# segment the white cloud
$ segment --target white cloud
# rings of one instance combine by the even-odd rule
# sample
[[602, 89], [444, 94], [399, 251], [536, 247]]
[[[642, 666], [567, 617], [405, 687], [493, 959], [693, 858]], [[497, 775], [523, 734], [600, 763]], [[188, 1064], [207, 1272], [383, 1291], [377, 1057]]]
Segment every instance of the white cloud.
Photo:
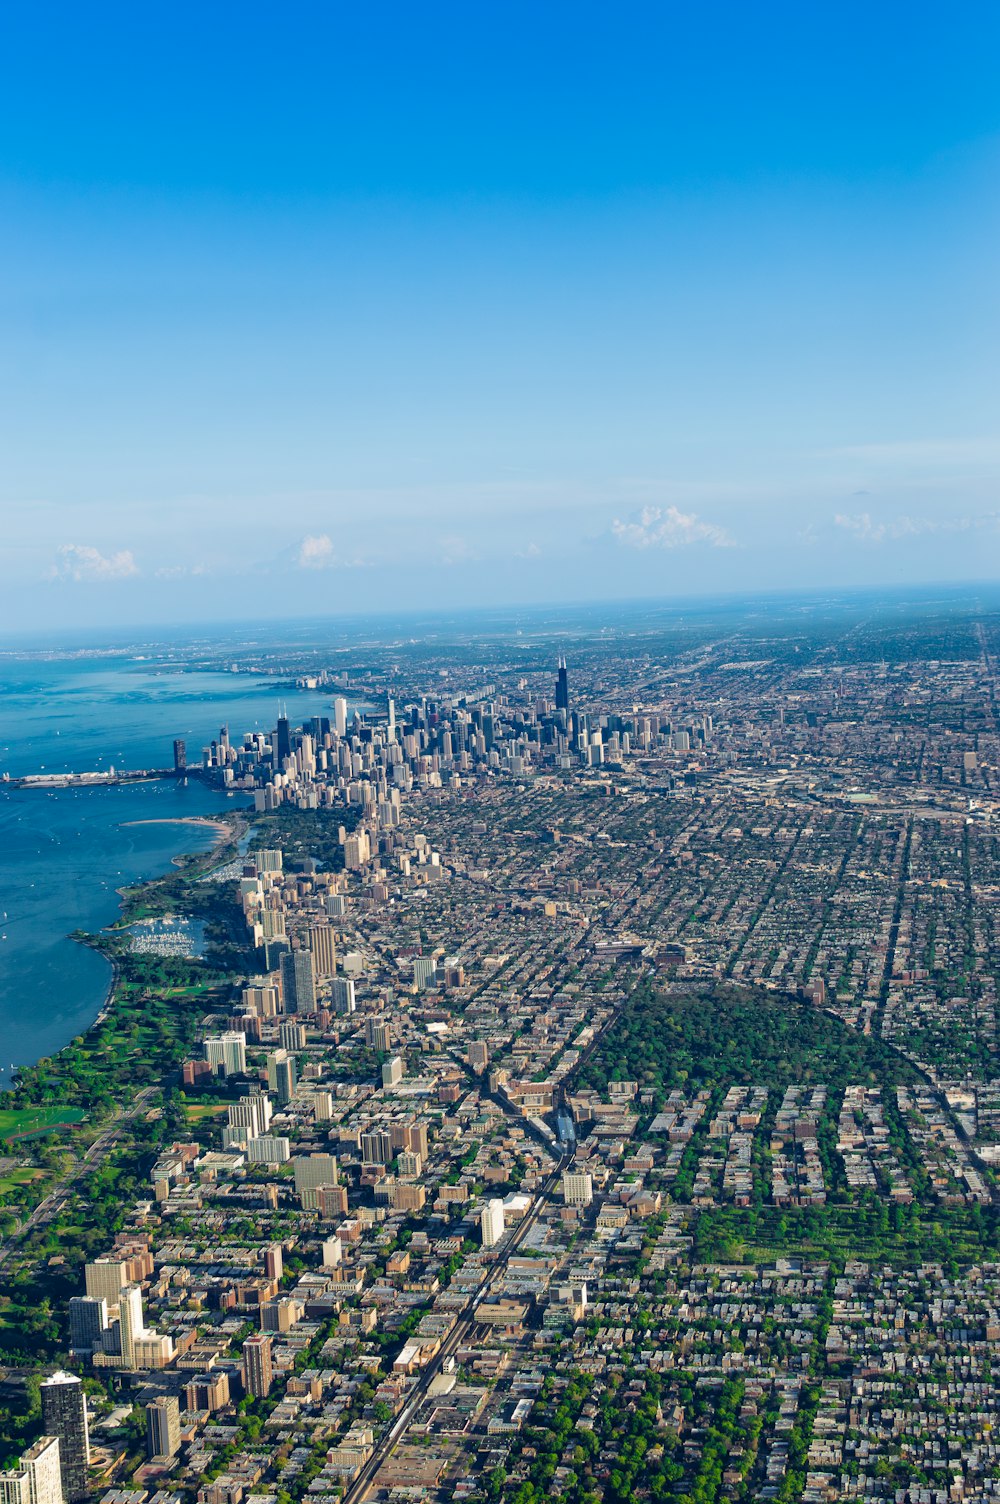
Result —
[[196, 563], [190, 566], [184, 565], [161, 566], [153, 572], [156, 579], [175, 579], [189, 577], [199, 577], [208, 573], [208, 567], [203, 563]]
[[996, 525], [997, 513], [987, 513], [976, 517], [962, 516], [939, 519], [911, 516], [904, 514], [884, 520], [875, 520], [868, 511], [852, 514], [837, 513], [834, 518], [834, 526], [842, 530], [859, 542], [876, 544], [932, 534], [951, 534], [982, 530]]
[[131, 577], [140, 573], [131, 550], [121, 550], [109, 555], [103, 555], [95, 547], [84, 545], [64, 545], [58, 549], [58, 561], [51, 571], [52, 578], [88, 582], [100, 582]]
[[305, 569], [320, 569], [333, 567], [337, 561], [332, 541], [328, 534], [308, 535], [302, 539], [297, 558], [298, 566]]
[[719, 548], [735, 547], [735, 541], [729, 532], [720, 525], [703, 520], [696, 512], [686, 513], [671, 505], [665, 508], [648, 505], [626, 522], [617, 517], [612, 524], [612, 533], [622, 544], [638, 549], [657, 548], [674, 549], [700, 543]]
[[[346, 557], [336, 552], [331, 536], [325, 534], [312, 534], [304, 536], [293, 556], [298, 568], [310, 570], [367, 568], [372, 562], [359, 554], [352, 557]], [[284, 562], [288, 561], [291, 552], [289, 549], [282, 557]]]
[[440, 543], [442, 551], [440, 562], [447, 567], [473, 562], [477, 560], [479, 556], [474, 550], [466, 539], [458, 535], [449, 535], [441, 538]]

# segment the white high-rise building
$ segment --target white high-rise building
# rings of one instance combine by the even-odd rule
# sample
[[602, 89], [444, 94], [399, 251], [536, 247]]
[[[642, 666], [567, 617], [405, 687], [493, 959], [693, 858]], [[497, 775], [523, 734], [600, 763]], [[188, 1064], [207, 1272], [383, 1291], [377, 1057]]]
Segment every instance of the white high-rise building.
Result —
[[382, 1086], [391, 1088], [403, 1080], [404, 1073], [404, 1065], [401, 1057], [396, 1056], [382, 1065]]
[[567, 1205], [589, 1205], [593, 1199], [593, 1183], [592, 1176], [588, 1173], [565, 1172], [562, 1178], [562, 1188], [564, 1200]]
[[311, 1104], [315, 1122], [329, 1122], [333, 1116], [333, 1107], [334, 1101], [332, 1093], [328, 1091], [317, 1091], [312, 1095]]
[[206, 1038], [204, 1044], [206, 1060], [217, 1072], [220, 1066], [224, 1075], [246, 1074], [246, 1035], [238, 1031], [228, 1031], [219, 1036]]
[[423, 989], [433, 986], [436, 978], [436, 962], [435, 958], [419, 956], [415, 958], [413, 963], [415, 984], [418, 989]]
[[247, 1158], [250, 1163], [274, 1164], [287, 1162], [290, 1157], [290, 1140], [283, 1136], [259, 1136], [249, 1140], [247, 1147]]
[[345, 698], [338, 696], [333, 701], [333, 718], [334, 728], [339, 738], [345, 738], [347, 730], [347, 702]]
[[505, 1232], [505, 1217], [503, 1201], [499, 1198], [492, 1198], [483, 1210], [480, 1219], [481, 1238], [482, 1246], [487, 1247], [493, 1247], [499, 1242]]
[[23, 1454], [19, 1464], [14, 1468], [0, 1474], [0, 1504], [65, 1504], [60, 1471], [60, 1442], [55, 1436], [42, 1436]]
[[122, 1368], [134, 1369], [136, 1365], [136, 1354], [135, 1349], [136, 1339], [144, 1333], [142, 1294], [140, 1285], [130, 1284], [122, 1288], [119, 1303], [119, 1319]]
[[272, 1107], [269, 1097], [262, 1093], [251, 1093], [227, 1108], [229, 1126], [247, 1128], [250, 1139], [267, 1133], [272, 1117]]

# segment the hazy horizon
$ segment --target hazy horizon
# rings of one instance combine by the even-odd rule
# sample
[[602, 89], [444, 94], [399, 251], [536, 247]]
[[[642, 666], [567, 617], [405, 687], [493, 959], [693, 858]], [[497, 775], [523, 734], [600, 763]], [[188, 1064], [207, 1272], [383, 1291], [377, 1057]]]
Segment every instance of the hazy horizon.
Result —
[[[625, 632], [694, 623], [700, 618], [731, 618], [749, 623], [762, 610], [802, 616], [804, 626], [810, 616], [856, 614], [873, 621], [910, 609], [918, 618], [939, 610], [963, 615], [1000, 610], [1000, 581], [974, 580], [957, 582], [930, 581], [896, 585], [717, 591], [702, 591], [685, 595], [512, 602], [498, 601], [456, 606], [373, 607], [329, 612], [136, 621], [0, 630], [0, 658], [15, 659], [22, 653], [61, 656], [130, 649], [209, 646], [222, 655], [228, 647], [307, 646], [307, 641], [331, 632], [343, 634], [352, 648], [362, 645], [354, 638], [372, 639], [384, 646], [415, 632], [447, 643], [449, 630], [467, 624], [484, 641], [525, 625], [534, 637], [549, 637], [553, 643], [571, 642], [573, 632], [585, 638], [600, 626]], [[322, 654], [325, 643], [313, 639], [310, 645]]]

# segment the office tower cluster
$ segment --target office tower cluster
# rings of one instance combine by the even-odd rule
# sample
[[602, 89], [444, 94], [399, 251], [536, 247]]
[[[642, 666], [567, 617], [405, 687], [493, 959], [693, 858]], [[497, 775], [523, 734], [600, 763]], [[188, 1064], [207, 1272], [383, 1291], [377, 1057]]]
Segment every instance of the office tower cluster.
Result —
[[553, 700], [542, 696], [527, 706], [497, 692], [439, 700], [428, 697], [404, 707], [398, 718], [391, 698], [385, 712], [355, 713], [349, 721], [347, 701], [339, 696], [332, 705], [333, 716], [314, 716], [296, 728], [282, 713], [273, 732], [247, 732], [239, 743], [231, 741], [227, 726], [203, 752], [202, 772], [226, 786], [252, 792], [258, 811], [272, 810], [286, 803], [302, 809], [345, 806], [362, 814], [361, 825], [345, 835], [345, 866], [360, 871], [375, 859], [386, 834], [399, 825], [399, 794], [414, 788], [457, 787], [492, 771], [506, 771], [520, 777], [550, 766], [565, 772], [577, 766], [614, 765], [629, 756], [661, 745], [679, 754], [703, 746], [712, 737], [711, 715], [676, 724], [670, 716], [601, 714], [571, 708], [569, 672], [565, 658], [558, 659]]
[[145, 1326], [141, 1283], [152, 1275], [153, 1261], [147, 1245], [137, 1240], [134, 1244], [85, 1265], [85, 1295], [72, 1297], [69, 1304], [71, 1349], [77, 1356], [89, 1358], [94, 1367], [130, 1371], [166, 1368], [175, 1356], [173, 1338]]

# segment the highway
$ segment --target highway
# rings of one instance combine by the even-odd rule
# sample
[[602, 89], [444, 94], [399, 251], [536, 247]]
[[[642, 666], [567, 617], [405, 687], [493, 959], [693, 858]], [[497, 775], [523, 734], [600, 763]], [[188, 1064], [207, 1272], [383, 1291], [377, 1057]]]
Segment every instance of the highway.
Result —
[[565, 1155], [559, 1161], [537, 1193], [527, 1213], [512, 1233], [475, 1293], [469, 1301], [432, 1361], [421, 1372], [413, 1392], [406, 1405], [344, 1496], [343, 1504], [362, 1504], [378, 1471], [399, 1446], [432, 1382], [447, 1360], [469, 1336], [475, 1324], [475, 1310], [502, 1279], [510, 1260], [524, 1240], [559, 1181], [571, 1156]]

